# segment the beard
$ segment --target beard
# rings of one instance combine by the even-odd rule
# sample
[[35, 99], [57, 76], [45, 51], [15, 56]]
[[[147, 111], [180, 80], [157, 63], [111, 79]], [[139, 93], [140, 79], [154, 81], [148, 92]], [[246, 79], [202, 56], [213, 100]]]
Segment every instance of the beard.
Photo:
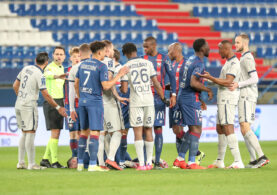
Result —
[[243, 47], [239, 47], [241, 48], [238, 48], [237, 52], [241, 52], [245, 49]]

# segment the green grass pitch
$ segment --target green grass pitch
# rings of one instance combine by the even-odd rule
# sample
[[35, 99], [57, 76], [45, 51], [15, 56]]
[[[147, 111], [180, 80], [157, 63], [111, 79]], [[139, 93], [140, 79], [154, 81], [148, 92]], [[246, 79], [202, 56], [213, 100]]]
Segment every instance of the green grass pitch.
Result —
[[[17, 157], [17, 148], [0, 148], [0, 195], [13, 194], [45, 194], [49, 195], [58, 194], [151, 194], [269, 194], [277, 194], [277, 142], [261, 142], [263, 150], [270, 160], [270, 164], [260, 169], [224, 170], [215, 169], [211, 170], [184, 170], [171, 168], [172, 163], [176, 157], [176, 153], [175, 144], [164, 144], [162, 156], [169, 164], [170, 168], [163, 170], [155, 170], [140, 172], [133, 169], [129, 169], [122, 171], [96, 172], [77, 172], [76, 170], [62, 169], [50, 169], [37, 171], [19, 170], [16, 169]], [[213, 162], [217, 155], [217, 143], [200, 143], [200, 149], [205, 152], [206, 156], [203, 160], [201, 165], [207, 166]], [[71, 153], [69, 147], [59, 147], [59, 154], [60, 162], [65, 165]], [[244, 163], [248, 164], [249, 156], [245, 144], [241, 142], [240, 149]], [[36, 147], [36, 162], [39, 163], [44, 151], [45, 147]], [[231, 153], [227, 150], [225, 162], [226, 167], [232, 163]], [[128, 150], [131, 156], [135, 156], [134, 145], [128, 145]]]

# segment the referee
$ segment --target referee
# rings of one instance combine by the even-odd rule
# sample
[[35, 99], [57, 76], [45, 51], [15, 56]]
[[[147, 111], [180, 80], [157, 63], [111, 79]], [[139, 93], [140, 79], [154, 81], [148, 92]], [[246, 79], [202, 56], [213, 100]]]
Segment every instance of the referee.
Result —
[[[47, 145], [46, 150], [40, 165], [48, 168], [52, 167], [53, 168], [66, 168], [58, 162], [58, 143], [60, 134], [60, 130], [63, 129], [63, 121], [64, 121], [63, 117], [59, 114], [55, 108], [51, 107], [48, 102], [44, 101], [43, 107], [45, 118], [47, 130], [51, 130], [51, 137]], [[44, 73], [46, 80], [46, 87], [50, 95], [51, 95], [58, 105], [64, 107], [64, 89], [63, 89], [66, 76], [64, 72], [64, 68], [62, 64], [65, 59], [65, 49], [59, 46], [55, 48], [53, 54], [53, 62], [49, 64], [45, 69]], [[50, 162], [51, 159], [52, 165]]]

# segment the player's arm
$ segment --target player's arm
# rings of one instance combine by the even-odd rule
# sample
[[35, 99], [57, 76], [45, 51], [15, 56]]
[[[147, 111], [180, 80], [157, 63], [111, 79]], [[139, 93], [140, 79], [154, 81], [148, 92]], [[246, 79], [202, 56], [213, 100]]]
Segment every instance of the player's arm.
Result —
[[46, 68], [44, 72], [45, 78], [48, 79], [66, 79], [67, 74], [65, 73], [60, 75], [56, 75], [48, 68]]
[[20, 85], [20, 80], [18, 79], [16, 79], [13, 84], [13, 88], [16, 94], [17, 97], [18, 93]]
[[66, 117], [67, 116], [66, 111], [66, 109], [65, 108], [58, 105], [55, 101], [49, 94], [47, 90], [48, 89], [44, 89], [42, 90], [41, 91], [41, 92], [44, 98], [50, 105], [58, 110], [59, 114], [63, 116], [64, 117]]
[[165, 100], [164, 93], [162, 88], [159, 82], [160, 81], [158, 81], [156, 76], [152, 76], [151, 79], [154, 87], [157, 93], [161, 98], [163, 101]]
[[79, 78], [75, 78], [74, 86], [77, 97], [80, 98], [79, 87]]
[[176, 82], [175, 73], [172, 67], [170, 62], [169, 61], [168, 59], [165, 64], [165, 69], [168, 76], [170, 83], [171, 91], [174, 95], [174, 92], [176, 95]]
[[249, 74], [250, 78], [244, 81], [243, 81], [236, 83], [238, 82], [233, 82], [229, 88], [232, 91], [236, 89], [237, 88], [242, 88], [252, 85], [257, 84], [259, 80], [258, 75], [256, 71], [255, 71], [253, 72], [252, 72]]
[[123, 66], [125, 67], [121, 68], [117, 75], [115, 77], [108, 81], [102, 81], [101, 83], [104, 90], [108, 90], [112, 88], [120, 78], [129, 72], [129, 68], [127, 66]]
[[211, 89], [207, 87], [201, 82], [200, 81], [198, 77], [194, 75], [191, 76], [190, 86], [198, 91], [206, 91], [208, 93], [209, 99], [210, 101], [213, 97], [213, 93]]
[[128, 91], [128, 81], [121, 81], [121, 85], [120, 89], [122, 93], [126, 94]]
[[210, 80], [211, 81], [221, 86], [228, 87], [230, 86], [235, 78], [235, 75], [229, 74], [226, 75], [226, 79], [216, 78], [210, 75], [210, 73], [205, 71], [203, 74], [197, 73], [199, 76]]
[[171, 92], [172, 92], [170, 99], [170, 107], [171, 107], [175, 106], [176, 102], [176, 80], [175, 76], [176, 76], [174, 71], [169, 60], [167, 60], [165, 64], [166, 73], [167, 73], [170, 83]]
[[[112, 86], [111, 90], [116, 99], [123, 104], [126, 105], [125, 101], [129, 101], [129, 99], [127, 98], [120, 97], [116, 89], [115, 85], [113, 86]], [[113, 76], [113, 75], [110, 71], [109, 73], [109, 80], [112, 80]]]

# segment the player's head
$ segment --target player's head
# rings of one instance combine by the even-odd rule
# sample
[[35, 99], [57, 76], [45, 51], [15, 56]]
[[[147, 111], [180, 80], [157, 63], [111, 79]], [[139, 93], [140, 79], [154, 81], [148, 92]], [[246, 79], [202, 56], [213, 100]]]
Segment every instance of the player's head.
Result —
[[223, 59], [225, 58], [229, 58], [227, 57], [231, 54], [229, 53], [232, 53], [232, 43], [228, 40], [225, 40], [221, 41], [218, 45], [219, 49], [219, 53], [220, 55]]
[[197, 53], [201, 53], [206, 57], [210, 56], [209, 55], [209, 53], [210, 49], [208, 44], [205, 39], [201, 38], [200, 39], [196, 39], [193, 43], [193, 48], [196, 54]]
[[144, 40], [143, 45], [144, 51], [146, 55], [152, 55], [157, 51], [156, 46], [157, 48], [157, 42], [155, 38], [151, 36], [149, 37], [148, 37]]
[[100, 61], [104, 60], [104, 58], [106, 54], [106, 46], [104, 42], [100, 41], [95, 41], [90, 44], [90, 49], [93, 55], [93, 58], [97, 58]]
[[237, 52], [241, 52], [241, 53], [245, 51], [243, 50], [248, 50], [249, 42], [249, 36], [247, 34], [243, 33], [239, 35], [235, 38], [235, 44], [236, 50]]
[[81, 60], [90, 58], [91, 56], [91, 50], [89, 44], [83, 43], [85, 44], [80, 45], [79, 47]]
[[53, 58], [54, 62], [58, 65], [62, 65], [62, 64], [64, 61], [66, 56], [65, 55], [65, 51], [64, 47], [60, 46], [58, 46], [54, 48], [53, 54]]
[[180, 43], [176, 42], [174, 44], [173, 42], [170, 46], [169, 44], [168, 51], [168, 55], [171, 60], [176, 60], [176, 57], [180, 55], [182, 55], [182, 45]]
[[72, 63], [72, 65], [75, 65], [79, 63], [80, 61], [80, 54], [79, 49], [78, 47], [74, 47], [69, 50], [70, 60]]
[[111, 41], [107, 40], [103, 40], [103, 44], [104, 42], [106, 46], [106, 56], [110, 58], [113, 58], [114, 52], [114, 47]]
[[48, 64], [48, 62], [49, 58], [48, 53], [44, 52], [42, 52], [38, 54], [37, 55], [35, 60], [37, 65], [43, 68]]
[[133, 43], [125, 43], [122, 47], [122, 51], [123, 55], [124, 55], [129, 59], [137, 56], [137, 48], [135, 44]]
[[114, 56], [113, 57], [116, 62], [119, 62], [120, 58], [120, 52], [116, 49], [114, 49]]

